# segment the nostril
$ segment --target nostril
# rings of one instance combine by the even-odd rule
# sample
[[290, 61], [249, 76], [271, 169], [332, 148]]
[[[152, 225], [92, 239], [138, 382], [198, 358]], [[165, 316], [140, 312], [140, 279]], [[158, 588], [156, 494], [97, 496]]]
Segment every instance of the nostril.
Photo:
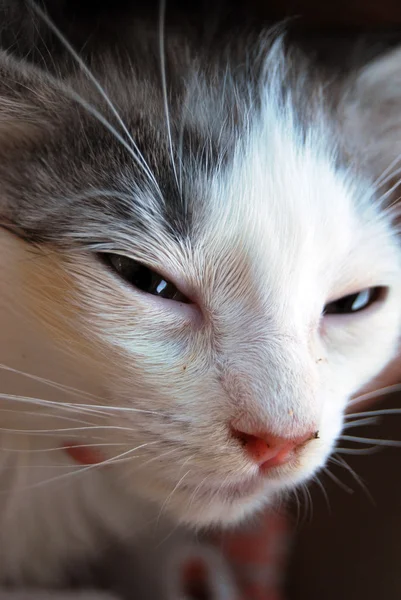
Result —
[[243, 431], [233, 429], [234, 437], [238, 439], [238, 440], [243, 447], [246, 452], [257, 462], [264, 459], [267, 453], [269, 453], [274, 450], [269, 442], [265, 436], [259, 436], [243, 432]]
[[307, 434], [293, 438], [286, 438], [275, 436], [268, 432], [259, 432], [252, 434], [236, 428], [232, 428], [233, 437], [239, 441], [250, 458], [264, 470], [269, 468], [287, 463], [302, 446], [310, 440], [317, 439], [318, 435], [316, 431], [309, 431]]

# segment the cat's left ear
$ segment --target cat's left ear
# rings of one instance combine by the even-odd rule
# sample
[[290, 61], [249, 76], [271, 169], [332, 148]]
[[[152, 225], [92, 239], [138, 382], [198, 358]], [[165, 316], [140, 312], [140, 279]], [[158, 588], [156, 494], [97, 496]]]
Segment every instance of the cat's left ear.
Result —
[[338, 108], [344, 144], [347, 151], [367, 173], [371, 174], [373, 178], [378, 178], [387, 168], [390, 173], [401, 167], [401, 49], [400, 47], [375, 60], [366, 66], [347, 83]]

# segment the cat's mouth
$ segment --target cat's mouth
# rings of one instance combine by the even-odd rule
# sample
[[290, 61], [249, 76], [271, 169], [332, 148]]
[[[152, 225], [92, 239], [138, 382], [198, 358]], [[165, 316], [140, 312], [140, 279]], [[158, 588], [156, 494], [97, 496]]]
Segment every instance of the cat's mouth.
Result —
[[[292, 468], [279, 466], [271, 469], [268, 476], [259, 471], [251, 475], [227, 481], [223, 476], [221, 482], [206, 483], [196, 488], [196, 495], [198, 499], [203, 498], [211, 500], [217, 500], [232, 501], [244, 499], [248, 497], [257, 495], [262, 493], [271, 486], [275, 488], [279, 487], [280, 482], [284, 482], [285, 477], [294, 471], [295, 465]], [[195, 490], [190, 484], [185, 484], [181, 487], [186, 493], [193, 494]]]
[[[267, 473], [259, 469], [252, 472], [234, 474], [229, 478], [223, 474], [220, 479], [207, 479], [204, 483], [197, 486], [191, 482], [184, 481], [181, 488], [182, 496], [185, 506], [188, 499], [191, 508], [185, 519], [192, 524], [194, 518], [198, 524], [216, 522], [216, 514], [220, 523], [234, 523], [256, 507], [260, 507], [272, 501], [275, 496], [309, 479], [316, 471], [318, 464], [306, 463], [301, 456], [296, 456], [286, 464], [270, 468]], [[184, 504], [180, 504], [181, 515]]]
[[211, 488], [210, 493], [214, 495], [216, 498], [234, 500], [245, 498], [249, 496], [253, 496], [266, 487], [266, 479], [258, 476], [248, 479], [234, 482], [214, 488]]

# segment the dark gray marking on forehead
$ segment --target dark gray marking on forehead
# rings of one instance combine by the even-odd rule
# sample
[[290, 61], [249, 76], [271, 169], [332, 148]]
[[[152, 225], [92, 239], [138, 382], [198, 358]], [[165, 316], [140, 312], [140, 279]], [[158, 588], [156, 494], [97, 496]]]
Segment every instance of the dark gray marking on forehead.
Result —
[[[22, 151], [18, 148], [1, 158], [0, 176], [9, 208], [9, 219], [25, 233], [25, 238], [33, 242], [60, 245], [96, 242], [113, 242], [113, 233], [121, 228], [134, 234], [146, 233], [147, 225], [141, 217], [138, 203], [151, 196], [158, 204], [165, 228], [173, 238], [191, 237], [193, 204], [202, 201], [195, 184], [197, 177], [204, 179], [211, 174], [219, 156], [219, 149], [207, 133], [184, 125], [181, 157], [178, 156], [177, 127], [173, 128], [174, 144], [174, 159], [177, 171], [182, 174], [182, 193], [178, 188], [175, 178], [164, 123], [158, 131], [144, 119], [133, 117], [125, 121], [159, 186], [163, 201], [158, 190], [123, 145], [100, 123], [78, 110], [70, 112], [67, 127], [63, 124], [42, 139], [32, 141], [31, 147]], [[96, 194], [93, 190], [104, 190], [107, 194]]]
[[[174, 238], [190, 237], [194, 226], [194, 208], [207, 201], [207, 182], [217, 169], [224, 170], [234, 153], [236, 146], [246, 134], [244, 128], [260, 108], [260, 77], [265, 78], [265, 62], [272, 39], [253, 41], [246, 38], [234, 42], [235, 52], [222, 48], [220, 52], [202, 53], [201, 48], [190, 49], [189, 41], [172, 36], [166, 45], [167, 93], [176, 171], [182, 174], [182, 191], [177, 188], [170, 155], [165, 110], [161, 87], [157, 34], [151, 29], [133, 44], [132, 49], [124, 57], [112, 55], [109, 50], [90, 61], [95, 74], [110, 95], [158, 183], [161, 195], [129, 153], [101, 123], [57, 89], [57, 85], [36, 74], [31, 81], [29, 72], [22, 77], [15, 73], [7, 74], [8, 64], [4, 68], [3, 86], [0, 80], [0, 92], [34, 105], [48, 123], [39, 134], [26, 141], [20, 137], [13, 148], [3, 147], [0, 140], [0, 177], [3, 195], [0, 214], [25, 233], [25, 237], [34, 242], [67, 246], [112, 241], [118, 229], [145, 235], [150, 225], [139, 208], [142, 201], [152, 199], [147, 209], [161, 213], [156, 225], [165, 229]], [[306, 87], [305, 68], [298, 83], [294, 59], [289, 62], [277, 82], [285, 97], [287, 88], [296, 90], [293, 96], [299, 106], [299, 122], [306, 132], [316, 112], [310, 89]], [[124, 137], [121, 127], [87, 78], [69, 66], [61, 65], [63, 74], [71, 86], [102, 113]], [[284, 55], [279, 53], [273, 58], [272, 71], [276, 71]], [[100, 189], [112, 193], [96, 195], [93, 191]]]

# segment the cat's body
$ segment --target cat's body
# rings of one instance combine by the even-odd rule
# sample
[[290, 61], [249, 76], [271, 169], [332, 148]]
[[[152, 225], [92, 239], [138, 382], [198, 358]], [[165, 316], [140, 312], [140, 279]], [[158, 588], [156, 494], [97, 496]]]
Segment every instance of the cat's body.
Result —
[[[235, 523], [274, 499], [275, 495], [312, 476], [328, 457], [341, 430], [346, 401], [381, 370], [396, 353], [401, 322], [401, 256], [392, 214], [378, 198], [384, 190], [371, 184], [398, 155], [398, 125], [395, 98], [401, 95], [401, 68], [397, 53], [338, 90], [338, 101], [328, 102], [324, 86], [306, 76], [305, 65], [286, 50], [275, 34], [241, 40], [234, 48], [202, 51], [174, 32], [164, 36], [137, 27], [117, 58], [109, 48], [90, 62], [90, 71], [72, 59], [49, 66], [50, 74], [3, 51], [0, 57], [0, 364], [71, 388], [65, 389], [2, 369], [0, 373], [2, 428], [0, 436], [0, 582], [45, 584], [59, 582], [66, 567], [96, 555], [105, 539], [137, 534], [162, 516], [194, 527]], [[159, 273], [177, 287], [152, 285], [152, 295], [137, 290], [118, 276], [137, 278], [137, 263], [110, 260], [110, 253], [129, 257]], [[264, 439], [292, 443], [290, 457], [261, 473], [257, 454]], [[366, 311], [346, 315], [322, 313], [345, 306], [331, 303], [366, 289], [373, 289]], [[100, 452], [98, 463], [83, 467], [66, 448], [76, 443]], [[156, 296], [160, 286], [179, 291], [181, 295], [169, 300]], [[140, 282], [155, 275], [140, 271]]]

